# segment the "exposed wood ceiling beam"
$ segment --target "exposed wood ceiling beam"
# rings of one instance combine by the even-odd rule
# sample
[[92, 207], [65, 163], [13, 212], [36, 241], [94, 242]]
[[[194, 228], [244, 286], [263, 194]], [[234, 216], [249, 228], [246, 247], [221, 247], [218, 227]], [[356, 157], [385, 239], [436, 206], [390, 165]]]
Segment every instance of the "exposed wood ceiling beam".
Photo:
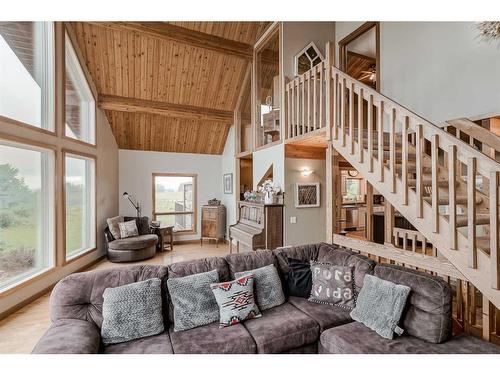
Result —
[[[147, 36], [164, 40], [186, 44], [199, 48], [211, 50], [219, 53], [236, 56], [251, 61], [253, 57], [253, 46], [251, 45], [219, 37], [214, 35], [188, 29], [174, 25], [162, 22], [86, 22], [90, 24], [118, 31], [129, 31], [139, 33]], [[261, 58], [263, 63], [277, 65], [279, 57], [278, 51], [264, 50]]]
[[179, 118], [195, 120], [219, 122], [231, 124], [233, 120], [233, 112], [229, 111], [217, 110], [206, 108], [147, 100], [109, 95], [100, 95], [98, 104], [99, 108], [106, 110], [123, 112], [152, 114]]

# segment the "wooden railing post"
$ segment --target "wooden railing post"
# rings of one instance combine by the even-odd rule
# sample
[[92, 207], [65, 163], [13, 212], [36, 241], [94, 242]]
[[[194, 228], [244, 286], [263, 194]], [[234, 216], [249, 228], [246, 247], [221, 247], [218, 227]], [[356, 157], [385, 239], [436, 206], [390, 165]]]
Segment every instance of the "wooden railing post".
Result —
[[364, 119], [363, 115], [364, 105], [364, 99], [363, 97], [364, 93], [363, 88], [359, 88], [358, 101], [358, 155], [359, 155], [358, 159], [360, 163], [363, 163], [363, 146], [364, 142], [363, 141]]
[[408, 126], [409, 120], [408, 116], [404, 116], [402, 123], [402, 158], [401, 177], [402, 183], [403, 205], [408, 205]]
[[384, 102], [380, 100], [380, 105], [378, 109], [378, 119], [377, 123], [378, 127], [378, 157], [380, 177], [379, 181], [384, 183]]
[[451, 145], [448, 151], [449, 190], [449, 199], [448, 203], [449, 219], [449, 227], [450, 249], [457, 249], [457, 238], [456, 215], [456, 181], [457, 153], [457, 149], [456, 145]]
[[499, 266], [500, 262], [499, 239], [499, 208], [498, 210], [499, 202], [499, 177], [500, 173], [497, 171], [490, 174], [490, 225], [490, 251], [491, 273], [492, 288], [496, 289], [500, 289], [500, 277]]
[[349, 95], [349, 126], [350, 148], [350, 153], [354, 155], [354, 140], [355, 142], [354, 135], [354, 84], [353, 82], [350, 86]]
[[346, 109], [346, 102], [345, 104], [346, 98], [345, 99], [346, 93], [345, 94], [346, 83], [346, 79], [342, 77], [341, 82], [341, 88], [340, 93], [341, 97], [340, 104], [340, 130], [341, 134], [342, 146], [344, 147], [346, 143], [345, 125]]
[[370, 93], [368, 101], [367, 122], [367, 133], [368, 143], [367, 148], [368, 146], [369, 168], [369, 172], [373, 172], [373, 151], [374, 153], [373, 144], [373, 95], [371, 94]]
[[334, 102], [332, 99], [332, 67], [334, 63], [334, 54], [335, 48], [333, 42], [327, 42], [325, 48], [325, 54], [326, 56], [325, 61], [326, 75], [325, 73], [326, 85], [326, 123], [326, 141], [331, 140], [332, 130], [332, 125], [335, 122], [332, 119], [334, 112], [333, 110]]
[[423, 132], [422, 125], [418, 123], [416, 130], [416, 184], [417, 206], [417, 217], [422, 219], [423, 213], [423, 159]]
[[[333, 111], [332, 119], [333, 133], [333, 137], [336, 141], [338, 138], [338, 119], [339, 113], [338, 102], [338, 74], [334, 72], [333, 77], [333, 84], [331, 81], [333, 92], [333, 107], [332, 105]], [[330, 72], [332, 69], [332, 67], [329, 67]]]
[[468, 219], [468, 238], [469, 252], [468, 263], [469, 267], [473, 268], [477, 268], [477, 254], [476, 231], [476, 189], [475, 184], [477, 164], [475, 156], [471, 158], [468, 158], [467, 169], [467, 197], [468, 205], [467, 203]]
[[[396, 129], [396, 109], [392, 108], [390, 112], [390, 117], [389, 150], [389, 163], [391, 191], [392, 193], [396, 193], [396, 133], [395, 135]], [[402, 155], [402, 159], [406, 156]]]
[[432, 179], [432, 201], [433, 223], [433, 230], [435, 233], [439, 233], [439, 197], [438, 174], [439, 176], [438, 161], [439, 139], [437, 133], [431, 137], [431, 157]]

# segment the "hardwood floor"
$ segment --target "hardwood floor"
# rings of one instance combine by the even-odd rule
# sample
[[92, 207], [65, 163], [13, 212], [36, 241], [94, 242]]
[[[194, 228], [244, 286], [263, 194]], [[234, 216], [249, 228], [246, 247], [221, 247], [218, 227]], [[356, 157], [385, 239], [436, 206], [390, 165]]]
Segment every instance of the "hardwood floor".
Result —
[[[49, 292], [33, 302], [14, 313], [8, 317], [0, 321], [0, 354], [23, 353], [30, 353], [34, 346], [50, 325], [49, 312]], [[200, 258], [216, 256], [224, 256], [229, 253], [229, 246], [226, 244], [220, 244], [217, 248], [215, 244], [210, 244], [204, 243], [202, 247], [197, 243], [175, 245], [173, 251], [159, 253], [153, 258], [145, 261], [122, 264], [112, 263], [107, 260], [104, 260], [90, 267], [88, 270], [112, 268], [115, 267], [124, 267], [134, 264], [167, 264]]]

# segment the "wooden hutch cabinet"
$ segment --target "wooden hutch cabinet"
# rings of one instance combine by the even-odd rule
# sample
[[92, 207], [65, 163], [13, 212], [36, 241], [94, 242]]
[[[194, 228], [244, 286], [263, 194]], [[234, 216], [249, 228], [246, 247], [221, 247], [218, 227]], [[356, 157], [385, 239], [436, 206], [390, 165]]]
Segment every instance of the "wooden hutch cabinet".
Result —
[[221, 205], [203, 205], [201, 212], [201, 236], [200, 243], [203, 244], [203, 239], [215, 240], [217, 245], [220, 239], [225, 240], [226, 222], [226, 215], [225, 206]]

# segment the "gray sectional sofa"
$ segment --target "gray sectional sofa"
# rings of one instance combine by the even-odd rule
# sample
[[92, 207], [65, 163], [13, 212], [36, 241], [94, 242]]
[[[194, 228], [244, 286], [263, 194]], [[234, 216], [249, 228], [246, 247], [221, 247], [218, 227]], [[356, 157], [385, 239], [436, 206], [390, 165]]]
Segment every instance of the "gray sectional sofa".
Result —
[[[414, 353], [500, 353], [500, 347], [469, 336], [451, 337], [451, 292], [449, 286], [440, 279], [427, 274], [392, 265], [376, 265], [372, 260], [348, 250], [323, 243], [268, 251], [259, 251], [177, 263], [166, 266], [142, 265], [72, 274], [59, 282], [53, 290], [50, 300], [52, 325], [34, 348], [33, 353], [159, 353], [163, 354], [182, 353]], [[253, 319], [237, 325], [220, 329], [218, 322], [178, 333], [173, 331], [173, 307], [169, 301], [166, 279], [217, 269], [221, 281], [232, 279], [235, 273], [275, 264], [283, 277], [288, 271], [287, 257], [304, 260], [314, 260], [342, 265], [354, 266], [356, 288], [362, 288], [364, 276], [368, 273], [393, 282], [410, 286], [412, 290], [401, 322], [406, 334], [393, 340], [384, 339], [361, 323], [352, 321], [348, 310], [310, 302], [304, 298], [290, 297], [283, 305], [264, 311], [261, 318]], [[166, 331], [158, 335], [118, 344], [103, 346], [100, 337], [100, 329], [102, 322], [103, 293], [105, 289], [148, 279], [155, 277], [162, 279], [163, 311]]]

